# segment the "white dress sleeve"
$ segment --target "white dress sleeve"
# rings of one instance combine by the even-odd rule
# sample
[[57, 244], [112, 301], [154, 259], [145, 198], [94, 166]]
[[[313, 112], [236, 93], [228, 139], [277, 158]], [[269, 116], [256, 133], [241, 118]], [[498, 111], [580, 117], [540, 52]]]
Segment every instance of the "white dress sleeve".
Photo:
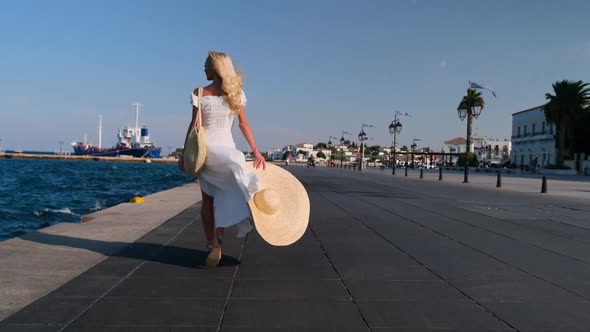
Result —
[[193, 91], [191, 94], [191, 104], [196, 107], [198, 107], [198, 96], [195, 95]]

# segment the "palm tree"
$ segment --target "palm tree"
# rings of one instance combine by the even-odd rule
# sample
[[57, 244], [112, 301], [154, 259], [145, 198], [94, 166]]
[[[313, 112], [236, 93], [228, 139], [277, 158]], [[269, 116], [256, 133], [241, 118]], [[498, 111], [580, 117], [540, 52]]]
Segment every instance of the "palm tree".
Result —
[[552, 86], [555, 95], [546, 92], [545, 96], [548, 101], [544, 108], [547, 121], [555, 124], [556, 128], [557, 161], [557, 165], [563, 165], [565, 155], [570, 155], [574, 144], [574, 129], [576, 125], [576, 121], [584, 114], [585, 109], [590, 103], [590, 88], [586, 87], [590, 84], [579, 81], [576, 82], [565, 80], [555, 82]]
[[[463, 97], [462, 101], [467, 109], [469, 114], [473, 105], [481, 105], [481, 109], [480, 111], [484, 109], [485, 105], [485, 101], [482, 96], [480, 92], [474, 89], [467, 89], [467, 94]], [[471, 136], [471, 125], [472, 127], [471, 118], [468, 114], [468, 127], [466, 147], [466, 152], [470, 154]], [[474, 116], [477, 118], [480, 115], [478, 114]], [[471, 114], [473, 116], [475, 114]]]
[[482, 96], [480, 91], [473, 89], [469, 88], [468, 90], [467, 88], [467, 93], [463, 98], [463, 103], [464, 101], [467, 105], [469, 107], [476, 104], [482, 105], [482, 109], [483, 109], [485, 105], [485, 101]]

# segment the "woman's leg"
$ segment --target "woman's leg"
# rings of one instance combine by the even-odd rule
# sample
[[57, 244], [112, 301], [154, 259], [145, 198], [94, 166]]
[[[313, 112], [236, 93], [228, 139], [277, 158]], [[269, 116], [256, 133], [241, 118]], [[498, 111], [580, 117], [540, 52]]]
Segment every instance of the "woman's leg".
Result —
[[213, 242], [215, 230], [214, 216], [213, 203], [213, 197], [206, 194], [202, 191], [202, 203], [201, 216], [204, 230], [208, 246], [213, 245]]
[[207, 240], [207, 245], [210, 250], [209, 254], [206, 260], [206, 266], [211, 267], [217, 266], [222, 256], [221, 247], [224, 232], [224, 228], [215, 228], [214, 211], [213, 205], [214, 201], [214, 198], [202, 192], [202, 204], [201, 215], [204, 229]]

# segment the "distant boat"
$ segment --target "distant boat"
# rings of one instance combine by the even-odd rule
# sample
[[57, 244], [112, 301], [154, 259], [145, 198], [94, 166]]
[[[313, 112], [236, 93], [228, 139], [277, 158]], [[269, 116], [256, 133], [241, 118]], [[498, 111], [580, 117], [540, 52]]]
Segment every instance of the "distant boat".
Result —
[[106, 156], [114, 156], [129, 155], [134, 157], [143, 158], [147, 157], [152, 158], [160, 158], [161, 147], [157, 147], [151, 142], [148, 128], [145, 126], [139, 127], [139, 103], [133, 103], [136, 107], [136, 122], [135, 127], [126, 126], [123, 130], [120, 130], [117, 134], [118, 141], [115, 147], [109, 148], [101, 148], [102, 126], [102, 117], [99, 115], [99, 146], [83, 142], [78, 141], [72, 143], [75, 155]]

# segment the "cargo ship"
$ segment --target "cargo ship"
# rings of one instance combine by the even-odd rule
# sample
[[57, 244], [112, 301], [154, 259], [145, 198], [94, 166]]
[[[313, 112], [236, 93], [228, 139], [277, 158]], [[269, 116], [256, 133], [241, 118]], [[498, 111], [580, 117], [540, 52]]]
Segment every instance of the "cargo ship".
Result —
[[115, 146], [111, 148], [102, 148], [102, 116], [99, 114], [99, 141], [98, 145], [90, 144], [86, 142], [86, 138], [82, 141], [72, 142], [75, 155], [104, 156], [119, 156], [123, 155], [141, 158], [160, 158], [161, 148], [154, 145], [150, 138], [147, 126], [139, 126], [139, 109], [140, 103], [133, 103], [132, 105], [136, 106], [136, 122], [134, 127], [128, 125], [117, 133], [117, 142]]

